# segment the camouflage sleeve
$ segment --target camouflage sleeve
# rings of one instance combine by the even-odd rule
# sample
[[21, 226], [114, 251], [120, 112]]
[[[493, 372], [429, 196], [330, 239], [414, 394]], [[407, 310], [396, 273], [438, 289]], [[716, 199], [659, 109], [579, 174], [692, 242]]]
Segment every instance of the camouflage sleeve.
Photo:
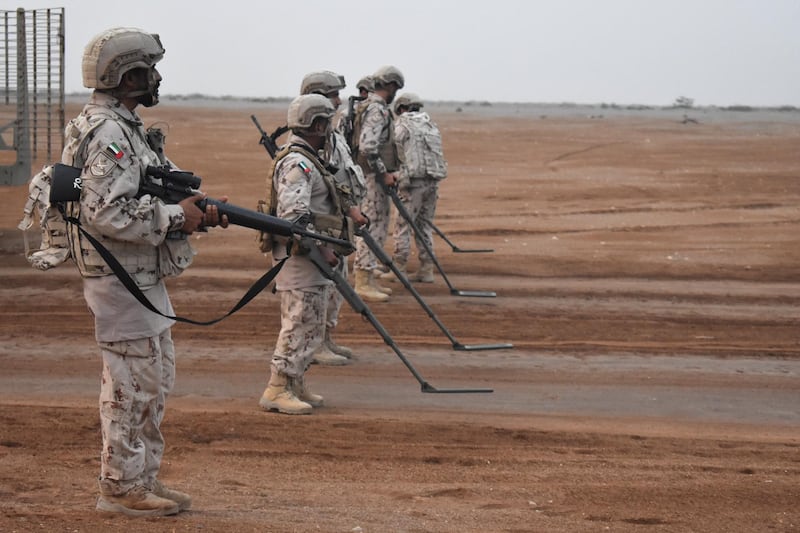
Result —
[[337, 110], [333, 120], [333, 127], [335, 131], [339, 133], [344, 134], [344, 129], [349, 115], [348, 110], [346, 106], [342, 106]]
[[406, 151], [407, 145], [410, 140], [410, 133], [407, 126], [399, 119], [395, 124], [394, 130], [395, 142], [397, 149], [398, 156], [400, 160], [399, 179], [403, 180], [408, 178], [408, 168], [406, 162]]
[[366, 184], [364, 180], [363, 173], [358, 165], [353, 161], [351, 153], [343, 135], [338, 132], [334, 132], [331, 140], [333, 145], [330, 154], [330, 164], [338, 169], [334, 177], [335, 184], [340, 193], [346, 210], [353, 206], [359, 205], [366, 193]]
[[380, 149], [382, 133], [388, 122], [388, 110], [376, 104], [370, 104], [364, 112], [362, 127], [359, 140], [359, 150], [365, 156], [369, 168], [363, 170], [367, 172], [371, 172], [381, 176], [386, 173], [386, 168], [383, 162], [380, 158]]
[[88, 143], [82, 176], [83, 184], [81, 203], [81, 215], [91, 227], [103, 235], [116, 240], [157, 245], [163, 242], [168, 232], [180, 229], [185, 221], [183, 209], [177, 205], [167, 205], [162, 200], [146, 195], [136, 198], [143, 169], [142, 154], [135, 155], [119, 125], [109, 120], [96, 130], [94, 138]]
[[290, 220], [294, 220], [303, 215], [310, 213], [312, 185], [311, 178], [314, 171], [313, 164], [309, 163], [300, 154], [289, 154], [280, 161], [276, 169], [274, 178], [277, 196], [277, 202], [276, 213], [278, 217]]

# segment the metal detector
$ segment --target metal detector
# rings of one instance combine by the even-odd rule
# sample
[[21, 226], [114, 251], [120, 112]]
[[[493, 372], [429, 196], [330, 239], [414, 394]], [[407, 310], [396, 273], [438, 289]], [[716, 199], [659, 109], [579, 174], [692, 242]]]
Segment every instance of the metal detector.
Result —
[[504, 349], [513, 348], [513, 345], [509, 343], [504, 343], [473, 345], [465, 345], [457, 341], [454, 337], [438, 318], [412, 285], [405, 274], [399, 271], [396, 266], [387, 254], [370, 235], [366, 228], [357, 228], [355, 231], [357, 235], [361, 237], [365, 243], [376, 256], [380, 262], [387, 266], [404, 286], [408, 290], [427, 313], [428, 315], [448, 338], [452, 344], [453, 349], [461, 351], [470, 351]]
[[464, 249], [460, 248], [448, 239], [446, 235], [430, 220], [428, 223], [434, 232], [442, 238], [451, 248], [454, 253], [487, 253], [494, 252], [494, 249]]
[[337, 289], [356, 312], [366, 318], [380, 335], [385, 343], [391, 348], [419, 383], [423, 393], [492, 393], [494, 389], [438, 389], [427, 382], [403, 354], [391, 337], [364, 302], [346, 280], [325, 261], [313, 241], [308, 241], [304, 244], [309, 248], [309, 258], [325, 277], [333, 281]]
[[453, 287], [446, 275], [429, 245], [421, 237], [422, 233], [403, 204], [397, 193], [396, 187], [387, 185], [381, 180], [375, 180], [382, 185], [384, 190], [391, 198], [395, 206], [400, 214], [412, 228], [415, 233], [416, 240], [421, 243], [437, 268], [448, 287], [452, 296], [453, 295], [471, 297], [496, 297], [496, 293], [492, 291], [482, 291], [460, 290]]

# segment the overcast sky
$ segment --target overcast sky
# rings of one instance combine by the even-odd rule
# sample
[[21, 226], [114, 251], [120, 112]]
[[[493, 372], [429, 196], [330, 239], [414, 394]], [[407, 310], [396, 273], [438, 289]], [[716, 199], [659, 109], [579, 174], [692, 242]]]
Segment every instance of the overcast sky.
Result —
[[62, 0], [48, 4], [45, 0], [8, 0], [4, 9], [66, 8], [66, 92], [82, 91], [80, 64], [84, 46], [96, 33], [114, 26], [135, 26], [160, 35], [167, 54], [158, 67], [163, 76], [162, 95], [201, 94], [217, 96], [276, 97], [297, 95], [303, 74], [324, 68], [344, 74], [349, 86], [343, 94], [353, 94], [355, 81], [385, 64], [396, 65], [406, 76], [406, 89], [430, 100], [671, 105], [679, 95], [693, 98], [696, 105], [800, 106], [800, 0], [399, 0], [394, 2], [345, 0], [229, 0], [217, 3], [194, 0], [138, 0], [126, 3]]

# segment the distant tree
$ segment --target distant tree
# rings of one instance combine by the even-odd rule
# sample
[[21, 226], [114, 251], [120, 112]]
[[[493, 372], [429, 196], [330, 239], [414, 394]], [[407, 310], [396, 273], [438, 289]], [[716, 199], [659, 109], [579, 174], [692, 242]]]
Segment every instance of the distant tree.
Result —
[[680, 96], [674, 100], [673, 106], [679, 108], [684, 108], [688, 109], [693, 107], [694, 103], [694, 99], [684, 96]]

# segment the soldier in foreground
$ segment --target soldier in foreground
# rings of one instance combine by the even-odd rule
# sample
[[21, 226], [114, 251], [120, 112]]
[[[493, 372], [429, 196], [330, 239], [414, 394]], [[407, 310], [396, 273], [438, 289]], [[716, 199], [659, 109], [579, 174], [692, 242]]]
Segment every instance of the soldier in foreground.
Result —
[[[389, 198], [384, 190], [385, 185], [390, 187], [396, 184], [399, 165], [397, 150], [394, 140], [394, 129], [392, 116], [389, 106], [393, 101], [398, 90], [404, 86], [404, 77], [398, 69], [392, 66], [383, 66], [373, 74], [374, 91], [370, 92], [366, 100], [359, 105], [354, 120], [354, 141], [357, 151], [357, 161], [364, 171], [367, 184], [367, 196], [362, 207], [365, 214], [370, 219], [369, 233], [379, 246], [383, 246], [387, 236], [391, 213]], [[374, 273], [378, 266], [377, 259], [362, 239], [357, 239], [357, 247], [354, 265], [355, 273], [355, 289], [358, 295], [367, 302], [384, 302], [388, 300], [392, 289], [378, 285]]]
[[[211, 205], [205, 213], [194, 204], [204, 197], [199, 194], [171, 206], [157, 198], [137, 193], [148, 165], [161, 165], [158, 153], [150, 145], [135, 107], [157, 105], [161, 76], [155, 66], [165, 53], [158, 36], [130, 28], [114, 28], [96, 35], [85, 48], [82, 68], [84, 86], [95, 90], [80, 115], [68, 124], [62, 162], [83, 169], [81, 201], [69, 203], [68, 213], [79, 220], [83, 228], [100, 241], [117, 259], [149, 300], [165, 315], [174, 315], [163, 278], [180, 274], [191, 263], [194, 253], [186, 237], [203, 225], [215, 225], [219, 222], [217, 208]], [[70, 223], [70, 253], [83, 278], [84, 296], [95, 322], [95, 334], [103, 362], [99, 405], [103, 445], [100, 466], [98, 510], [136, 516], [171, 515], [190, 508], [192, 499], [186, 494], [166, 487], [157, 479], [165, 446], [160, 427], [175, 377], [175, 352], [170, 330], [175, 321], [149, 311], [134, 298], [87, 239]]]
[[[359, 166], [353, 161], [349, 147], [343, 134], [335, 128], [326, 144], [327, 161], [335, 173], [333, 177], [335, 186], [342, 200], [342, 206], [346, 214], [359, 226], [366, 224], [367, 220], [362, 213], [359, 206], [364, 198], [366, 187], [363, 172]], [[323, 342], [314, 354], [313, 362], [324, 365], [335, 366], [346, 365], [353, 356], [352, 350], [334, 343], [332, 335], [338, 323], [338, 318], [344, 299], [338, 290], [331, 288], [329, 297]], [[301, 95], [316, 94], [326, 97], [337, 110], [341, 105], [340, 91], [346, 87], [344, 77], [331, 71], [311, 72], [303, 78], [301, 85]], [[336, 267], [345, 280], [348, 276], [348, 262], [342, 259]]]
[[[422, 111], [423, 102], [415, 93], [404, 93], [397, 98], [394, 105], [395, 116], [395, 139], [402, 164], [400, 170], [398, 182], [398, 192], [403, 204], [422, 234], [414, 235], [420, 266], [416, 273], [407, 277], [412, 280], [427, 283], [434, 282], [433, 270], [434, 264], [426, 250], [433, 250], [432, 225], [438, 199], [439, 182], [447, 176], [447, 163], [443, 155], [441, 133], [428, 114]], [[393, 237], [395, 245], [392, 261], [401, 273], [406, 274], [411, 248], [410, 235], [413, 231], [407, 221], [401, 216], [396, 216]], [[394, 272], [382, 275], [382, 279], [396, 280]]]
[[[323, 406], [323, 397], [310, 391], [305, 380], [305, 374], [317, 349], [324, 340], [327, 307], [333, 285], [308, 258], [308, 246], [316, 246], [327, 263], [334, 267], [347, 258], [339, 256], [352, 250], [338, 250], [319, 242], [278, 240], [273, 237], [272, 252], [274, 261], [279, 261], [290, 255], [277, 277], [275, 286], [281, 298], [281, 328], [271, 360], [269, 381], [258, 404], [265, 410], [291, 414], [310, 414], [313, 408]], [[268, 184], [275, 189], [267, 195], [276, 198], [276, 216], [294, 221], [305, 220], [310, 230], [339, 237], [348, 224], [334, 181], [319, 153], [325, 147], [331, 132], [335, 109], [327, 97], [315, 94], [298, 96], [290, 103], [287, 123], [292, 132], [285, 146], [276, 154]]]

